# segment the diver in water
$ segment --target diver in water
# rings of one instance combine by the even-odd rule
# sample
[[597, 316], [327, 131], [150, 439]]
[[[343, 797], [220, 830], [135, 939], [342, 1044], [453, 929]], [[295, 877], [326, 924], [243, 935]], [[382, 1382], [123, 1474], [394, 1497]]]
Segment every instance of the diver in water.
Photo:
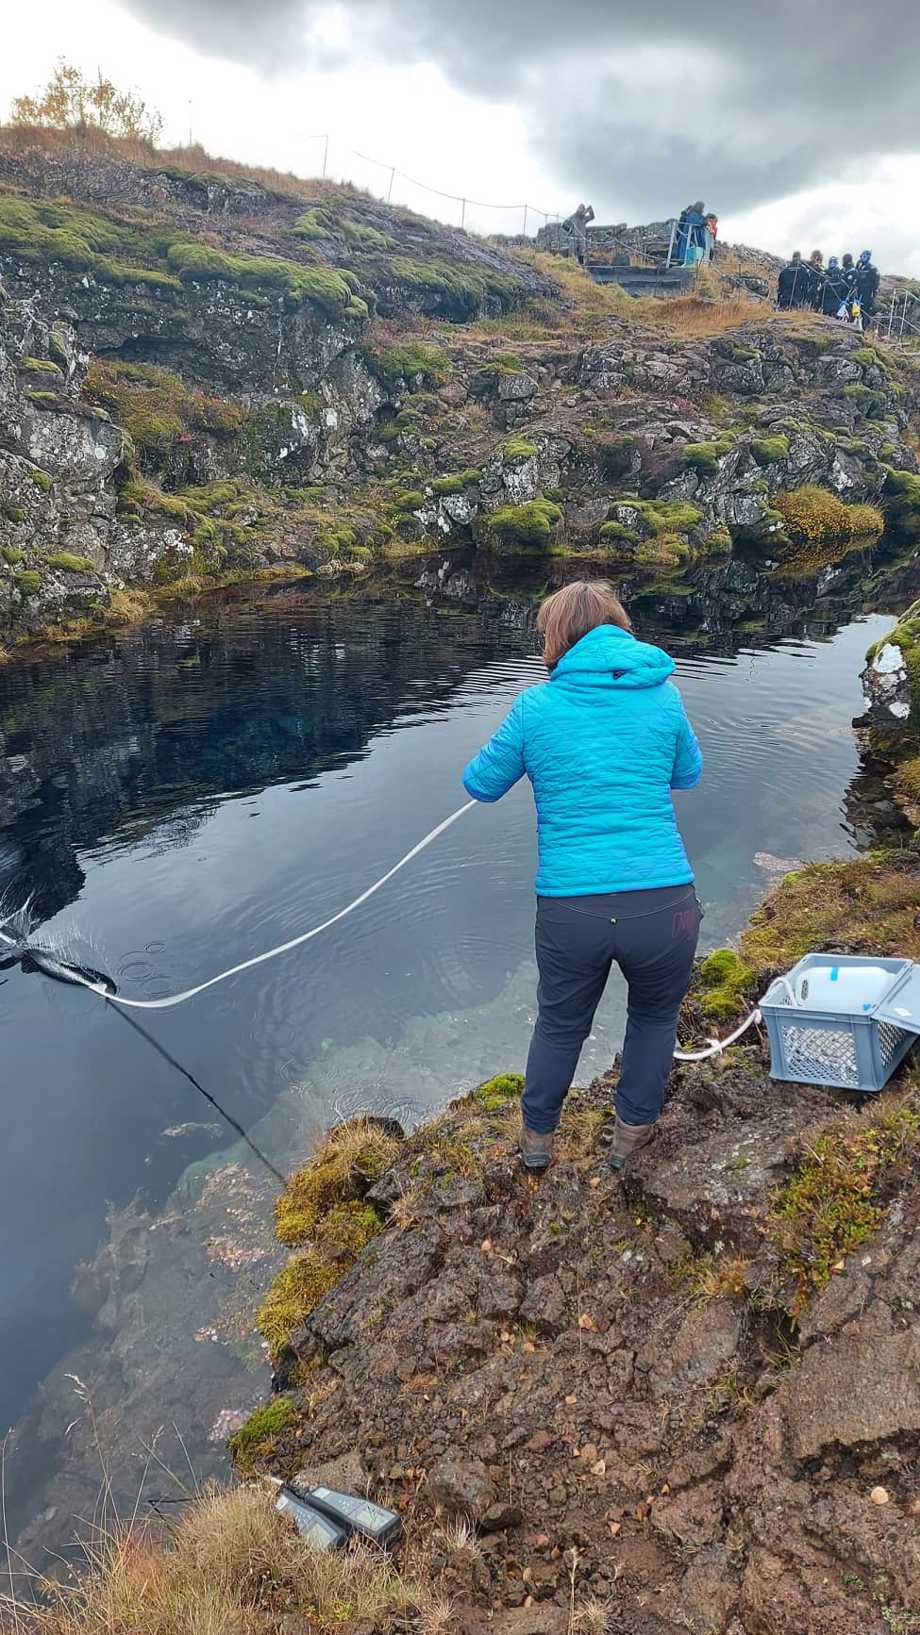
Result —
[[538, 1015], [527, 1061], [522, 1103], [521, 1156], [528, 1169], [543, 1169], [552, 1159], [553, 1136], [612, 964], [617, 962], [628, 983], [628, 1011], [609, 1164], [616, 1170], [651, 1139], [661, 1111], [675, 1044], [678, 1013], [690, 980], [702, 915], [672, 801], [672, 791], [692, 789], [701, 779], [702, 755], [672, 677], [676, 665], [667, 653], [634, 637], [627, 613], [607, 581], [572, 581], [543, 602], [538, 615], [549, 679], [522, 692], [501, 727], [464, 770], [463, 785], [474, 800], [496, 802], [526, 774], [534, 788], [539, 846], [536, 927]]

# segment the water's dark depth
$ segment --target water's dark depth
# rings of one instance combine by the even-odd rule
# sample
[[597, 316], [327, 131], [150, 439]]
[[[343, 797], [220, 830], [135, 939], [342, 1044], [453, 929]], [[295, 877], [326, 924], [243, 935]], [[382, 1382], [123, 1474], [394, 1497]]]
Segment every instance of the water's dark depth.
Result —
[[[123, 992], [151, 998], [183, 987], [319, 921], [364, 887], [464, 799], [458, 772], [523, 688], [544, 675], [531, 638], [497, 609], [349, 600], [290, 591], [265, 602], [149, 626], [63, 658], [0, 671], [0, 885], [12, 903], [31, 893], [44, 937], [113, 975]], [[396, 1107], [409, 1118], [492, 1072], [521, 1065], [532, 1014], [533, 815], [526, 785], [496, 807], [474, 810], [367, 906], [312, 945], [145, 1023], [248, 1125], [289, 1087], [300, 1085], [304, 1132], [360, 1105]], [[86, 1326], [68, 1294], [76, 1262], [95, 1253], [108, 1203], [163, 1199], [187, 1161], [233, 1138], [200, 1131], [193, 1151], [163, 1131], [214, 1117], [184, 1081], [91, 997], [14, 968], [0, 974], [3, 1139], [0, 1143], [0, 1427], [13, 1422], [38, 1382]], [[819, 622], [763, 650], [681, 652], [678, 680], [706, 752], [705, 783], [679, 800], [679, 816], [697, 871], [709, 947], [736, 932], [781, 859], [838, 855], [853, 845], [843, 800], [858, 763], [850, 719], [860, 710], [858, 675], [865, 646], [891, 621], [876, 613], [840, 629]], [[613, 985], [584, 1068], [606, 1065], [618, 1040], [623, 995]], [[640, 632], [668, 643], [668, 631], [647, 624]]]

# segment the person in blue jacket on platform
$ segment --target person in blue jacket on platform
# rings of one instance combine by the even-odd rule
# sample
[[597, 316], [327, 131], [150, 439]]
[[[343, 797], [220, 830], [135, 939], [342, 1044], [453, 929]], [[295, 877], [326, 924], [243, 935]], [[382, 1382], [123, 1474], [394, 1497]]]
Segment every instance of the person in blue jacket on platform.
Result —
[[702, 773], [703, 757], [672, 676], [675, 662], [662, 650], [635, 639], [622, 604], [607, 581], [573, 581], [543, 602], [537, 618], [550, 679], [523, 692], [494, 736], [466, 767], [462, 782], [471, 798], [494, 803], [526, 773], [533, 787], [538, 829], [536, 944], [539, 1012], [527, 1060], [522, 1106], [521, 1155], [527, 1168], [542, 1169], [552, 1160], [552, 1139], [613, 960], [619, 965], [628, 983], [628, 1017], [616, 1097], [616, 1117], [610, 1160], [615, 1170], [650, 1139], [661, 1110], [675, 1044], [679, 1008], [689, 985], [702, 914], [672, 801], [672, 791], [695, 787]]

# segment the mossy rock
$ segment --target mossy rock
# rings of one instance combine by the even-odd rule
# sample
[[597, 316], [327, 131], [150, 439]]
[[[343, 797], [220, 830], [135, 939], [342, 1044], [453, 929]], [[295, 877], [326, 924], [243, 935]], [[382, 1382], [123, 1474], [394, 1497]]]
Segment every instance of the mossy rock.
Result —
[[481, 474], [480, 468], [471, 468], [461, 472], [436, 479], [431, 485], [433, 494], [437, 497], [455, 495], [474, 485], [480, 480]]
[[724, 948], [715, 951], [702, 961], [699, 970], [699, 979], [702, 990], [700, 1002], [705, 1017], [710, 1021], [717, 1022], [732, 1020], [738, 1016], [746, 1003], [756, 980], [756, 972], [733, 950]]
[[[26, 511], [21, 507], [5, 502], [0, 509], [5, 519], [14, 524], [21, 524], [26, 518]], [[3, 557], [9, 564], [22, 559], [23, 553], [15, 547], [3, 547]]]
[[57, 364], [50, 360], [31, 357], [23, 357], [17, 366], [19, 374], [30, 376], [34, 378], [51, 379], [58, 381], [62, 380], [62, 370]]
[[21, 572], [16, 576], [14, 581], [17, 591], [25, 598], [31, 598], [40, 592], [42, 584], [42, 576], [39, 572], [33, 570]]
[[270, 1355], [276, 1358], [289, 1344], [292, 1336], [303, 1324], [324, 1296], [338, 1280], [342, 1270], [324, 1257], [310, 1251], [293, 1259], [278, 1273], [257, 1313], [256, 1325], [268, 1344]]
[[369, 315], [368, 303], [355, 293], [352, 282], [341, 271], [327, 266], [307, 265], [278, 258], [228, 254], [196, 240], [172, 242], [166, 252], [167, 263], [183, 282], [222, 281], [245, 287], [274, 287], [282, 291], [287, 305], [293, 309], [308, 304], [316, 304], [328, 317], [366, 320]]
[[537, 445], [521, 435], [517, 435], [507, 439], [502, 448], [502, 456], [505, 464], [512, 464], [521, 463], [537, 455], [539, 451]]
[[699, 526], [704, 518], [700, 508], [688, 501], [641, 500], [634, 498], [627, 498], [620, 502], [635, 509], [648, 529], [655, 534], [681, 535], [691, 532]]
[[524, 1082], [523, 1075], [516, 1073], [499, 1074], [479, 1085], [472, 1093], [472, 1100], [486, 1111], [496, 1111], [503, 1110], [513, 1101], [519, 1098], [523, 1090]]
[[711, 473], [718, 470], [720, 461], [733, 451], [735, 447], [734, 438], [727, 435], [718, 440], [696, 443], [685, 443], [680, 451], [683, 464], [703, 473]]
[[889, 520], [895, 527], [906, 532], [920, 532], [920, 474], [898, 469], [887, 469], [883, 493]]
[[32, 469], [30, 473], [31, 478], [35, 486], [44, 492], [48, 492], [53, 487], [53, 478], [47, 473], [38, 469]]
[[482, 532], [484, 543], [493, 550], [540, 549], [550, 545], [555, 530], [562, 518], [561, 508], [544, 497], [517, 506], [511, 505], [500, 507], [483, 519]]
[[756, 437], [751, 441], [751, 451], [758, 465], [763, 467], [786, 460], [790, 450], [789, 436], [782, 434], [777, 435]]
[[236, 1467], [242, 1473], [248, 1475], [254, 1473], [259, 1459], [269, 1456], [274, 1450], [277, 1437], [296, 1420], [296, 1413], [290, 1398], [283, 1396], [276, 1396], [253, 1412], [241, 1427], [229, 1438], [227, 1446]]
[[93, 562], [87, 557], [68, 552], [58, 552], [46, 559], [48, 567], [66, 573], [82, 574], [91, 573], [95, 571]]
[[451, 360], [440, 348], [420, 341], [407, 341], [397, 344], [365, 349], [364, 355], [371, 370], [386, 384], [392, 385], [401, 380], [410, 380], [420, 376], [429, 383], [438, 384], [448, 377], [452, 368]]
[[604, 542], [611, 545], [621, 544], [625, 546], [636, 546], [641, 542], [642, 536], [638, 530], [626, 524], [616, 521], [608, 521], [601, 526], [599, 532], [599, 538]]
[[597, 459], [603, 480], [610, 483], [617, 482], [626, 477], [632, 463], [632, 455], [636, 440], [632, 434], [616, 435], [603, 434], [592, 430], [588, 434], [590, 442], [589, 450]]

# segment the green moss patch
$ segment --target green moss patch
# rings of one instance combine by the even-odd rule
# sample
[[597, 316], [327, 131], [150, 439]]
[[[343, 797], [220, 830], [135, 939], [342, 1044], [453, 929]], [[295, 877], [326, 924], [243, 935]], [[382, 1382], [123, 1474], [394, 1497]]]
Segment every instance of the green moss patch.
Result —
[[433, 493], [437, 496], [447, 496], [457, 494], [462, 492], [479, 481], [482, 471], [478, 468], [472, 468], [464, 471], [437, 479], [431, 485]]
[[254, 1411], [240, 1428], [228, 1440], [228, 1448], [236, 1466], [243, 1474], [250, 1474], [254, 1472], [258, 1460], [273, 1453], [277, 1436], [296, 1420], [295, 1408], [288, 1397], [277, 1396]]
[[550, 545], [555, 530], [562, 517], [561, 507], [543, 497], [518, 506], [511, 505], [498, 508], [484, 519], [482, 527], [483, 538], [488, 547], [496, 550], [527, 549], [539, 549]]
[[516, 435], [505, 441], [502, 450], [503, 461], [507, 464], [521, 463], [537, 455], [538, 451], [537, 445], [520, 435]]
[[910, 533], [920, 532], [920, 475], [904, 470], [890, 469], [887, 473], [883, 492], [888, 520], [898, 528]]
[[755, 460], [762, 467], [783, 461], [789, 457], [790, 444], [788, 436], [783, 434], [755, 437], [751, 443], [751, 450]]
[[489, 305], [505, 307], [515, 304], [520, 292], [520, 285], [512, 276], [499, 273], [489, 268], [474, 268], [465, 264], [444, 262], [436, 259], [422, 262], [400, 254], [385, 258], [367, 258], [377, 284], [396, 286], [426, 310], [437, 312], [460, 322], [478, 315]]
[[715, 951], [702, 961], [699, 969], [700, 1005], [706, 1018], [714, 1022], [733, 1021], [747, 1007], [756, 978], [755, 973], [734, 950], [723, 948]]
[[772, 1202], [771, 1237], [780, 1254], [784, 1272], [794, 1280], [793, 1315], [800, 1315], [812, 1295], [826, 1284], [838, 1263], [877, 1231], [886, 1211], [887, 1196], [898, 1176], [910, 1174], [920, 1150], [920, 1111], [911, 1099], [866, 1121], [851, 1122], [810, 1142], [807, 1159], [789, 1182], [777, 1192]]
[[338, 1280], [341, 1270], [335, 1264], [311, 1251], [292, 1260], [277, 1275], [257, 1314], [256, 1325], [266, 1341], [271, 1355], [276, 1358], [289, 1344], [292, 1336]]
[[504, 1109], [521, 1095], [524, 1084], [524, 1077], [517, 1073], [503, 1073], [495, 1076], [477, 1087], [472, 1094], [472, 1099], [486, 1111], [498, 1111]]
[[49, 491], [53, 484], [53, 478], [47, 473], [38, 469], [33, 469], [30, 473], [31, 478], [35, 486], [44, 492]]
[[735, 446], [734, 438], [727, 435], [718, 440], [695, 443], [685, 443], [680, 450], [681, 458], [684, 465], [691, 467], [701, 473], [710, 473], [717, 470], [722, 459], [732, 452]]
[[19, 593], [25, 598], [29, 598], [35, 595], [40, 591], [42, 583], [42, 575], [36, 571], [24, 571], [17, 575], [14, 582]]
[[167, 264], [184, 283], [219, 280], [247, 287], [267, 287], [282, 290], [287, 306], [294, 308], [307, 304], [316, 304], [329, 317], [365, 320], [369, 317], [368, 303], [355, 293], [354, 280], [339, 270], [325, 266], [304, 264], [277, 258], [229, 254], [197, 241], [187, 240], [171, 243], [166, 252]]
[[94, 358], [90, 363], [83, 389], [83, 396], [88, 402], [106, 408], [129, 434], [137, 450], [152, 454], [166, 453], [196, 431], [207, 431], [219, 436], [231, 436], [240, 430], [247, 418], [246, 410], [239, 405], [189, 386], [174, 372], [151, 365]]
[[418, 341], [405, 341], [397, 344], [365, 348], [365, 356], [369, 366], [376, 375], [388, 385], [392, 385], [402, 380], [411, 380], [420, 376], [427, 382], [437, 384], [447, 378], [452, 368], [450, 360], [440, 348]]
[[179, 288], [179, 280], [165, 269], [133, 264], [124, 258], [135, 256], [141, 261], [160, 260], [155, 245], [147, 239], [142, 231], [110, 217], [61, 201], [34, 200], [10, 194], [0, 197], [0, 250], [32, 262], [54, 261], [79, 271], [88, 272], [105, 282], [120, 283], [134, 282], [175, 289]]
[[[7, 565], [12, 567], [17, 566], [25, 559], [25, 552], [18, 547], [12, 546], [3, 546], [0, 550], [0, 556]], [[9, 519], [12, 520], [21, 520], [21, 516], [19, 519]], [[16, 509], [12, 507], [8, 509]], [[6, 508], [4, 510], [6, 514]]]
[[59, 552], [47, 558], [47, 563], [50, 568], [67, 573], [91, 573], [95, 571], [92, 561], [87, 557], [67, 552]]

